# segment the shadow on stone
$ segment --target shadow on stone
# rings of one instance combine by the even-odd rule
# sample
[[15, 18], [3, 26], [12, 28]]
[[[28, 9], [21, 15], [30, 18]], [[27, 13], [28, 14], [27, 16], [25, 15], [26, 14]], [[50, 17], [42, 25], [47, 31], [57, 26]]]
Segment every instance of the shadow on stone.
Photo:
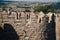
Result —
[[47, 35], [48, 39], [46, 40], [56, 40], [56, 34], [55, 29], [56, 31], [55, 24], [56, 26], [55, 21], [55, 15], [53, 14], [51, 19], [53, 19], [49, 22], [51, 23], [48, 23], [47, 29], [46, 32], [47, 30]]
[[8, 24], [4, 24], [4, 33], [5, 31], [6, 40], [18, 40], [19, 38], [17, 34], [12, 25]]
[[19, 38], [15, 30], [12, 25], [6, 23], [5, 25], [4, 23], [4, 31], [0, 26], [0, 40], [19, 40]]
[[0, 26], [0, 40], [4, 40], [4, 31]]

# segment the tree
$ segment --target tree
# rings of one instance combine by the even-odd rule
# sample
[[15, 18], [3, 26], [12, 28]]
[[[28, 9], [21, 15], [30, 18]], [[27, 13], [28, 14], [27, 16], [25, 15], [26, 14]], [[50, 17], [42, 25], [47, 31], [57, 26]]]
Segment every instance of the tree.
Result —
[[51, 5], [39, 6], [38, 6], [35, 8], [34, 9], [35, 13], [37, 11], [38, 12], [43, 11], [44, 13], [53, 12], [54, 12], [54, 4], [51, 4]]

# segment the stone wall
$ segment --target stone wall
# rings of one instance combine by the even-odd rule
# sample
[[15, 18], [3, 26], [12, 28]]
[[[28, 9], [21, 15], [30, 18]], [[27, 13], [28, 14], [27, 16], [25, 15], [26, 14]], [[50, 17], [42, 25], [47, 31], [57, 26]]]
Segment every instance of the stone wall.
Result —
[[56, 40], [60, 40], [60, 14], [57, 14], [56, 17]]
[[[3, 30], [6, 30], [4, 31], [5, 33], [6, 34], [10, 35], [6, 37], [9, 37], [5, 39], [8, 40], [6, 39], [11, 40], [56, 40], [56, 37], [57, 39], [57, 40], [59, 40], [59, 38], [57, 38], [59, 36], [55, 34], [57, 33], [55, 32], [57, 32], [58, 35], [58, 32], [59, 31], [54, 31], [58, 28], [54, 28], [57, 27], [58, 24], [56, 18], [55, 20], [55, 16], [57, 15], [51, 13], [50, 15], [50, 13], [46, 14], [45, 14], [42, 12], [35, 14], [37, 13], [31, 12], [14, 12], [8, 13], [5, 11], [1, 12], [0, 13], [0, 24]], [[9, 24], [12, 25], [12, 26], [14, 30], [14, 33], [13, 32], [13, 31], [10, 31], [11, 29], [5, 27], [9, 27], [12, 28], [10, 26], [6, 26]], [[14, 37], [10, 37], [13, 35], [11, 34], [16, 34], [15, 38], [14, 35], [12, 36]], [[55, 27], [55, 22], [56, 24], [56, 25]], [[56, 22], [54, 21], [56, 20]], [[59, 18], [58, 17], [58, 19], [59, 19]], [[8, 32], [9, 33], [7, 33], [7, 32]], [[10, 34], [10, 32], [11, 32], [11, 33]]]

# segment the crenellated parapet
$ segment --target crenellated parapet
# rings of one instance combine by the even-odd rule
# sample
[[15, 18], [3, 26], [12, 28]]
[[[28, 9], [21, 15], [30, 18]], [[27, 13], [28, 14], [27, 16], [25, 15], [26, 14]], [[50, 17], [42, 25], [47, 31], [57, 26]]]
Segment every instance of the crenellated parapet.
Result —
[[[1, 23], [1, 25], [3, 24], [4, 25], [5, 23], [13, 25], [13, 28], [15, 29], [19, 37], [19, 40], [47, 40], [48, 39], [48, 40], [51, 40], [50, 38], [52, 38], [52, 40], [55, 40], [55, 27], [57, 27], [57, 26], [55, 26], [55, 21], [56, 19], [55, 19], [56, 14], [50, 12], [48, 14], [45, 14], [42, 12], [35, 13], [35, 12], [17, 12], [17, 11], [13, 11], [9, 13], [5, 11], [0, 12], [0, 14], [1, 16], [0, 17], [1, 22], [0, 23]], [[59, 19], [58, 17], [57, 19]], [[51, 34], [52, 36], [50, 36]], [[49, 34], [49, 33], [51, 33]], [[57, 23], [57, 22], [56, 22]], [[53, 37], [53, 38], [52, 38]]]

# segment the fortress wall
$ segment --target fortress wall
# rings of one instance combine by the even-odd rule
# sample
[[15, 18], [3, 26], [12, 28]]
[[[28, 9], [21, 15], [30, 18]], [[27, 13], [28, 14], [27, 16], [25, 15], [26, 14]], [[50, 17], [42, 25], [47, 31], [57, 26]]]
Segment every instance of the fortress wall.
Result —
[[[53, 32], [54, 32], [54, 28], [55, 26], [53, 27], [53, 26], [49, 26], [49, 25], [53, 25], [52, 16], [53, 14], [51, 13], [51, 14], [45, 14], [43, 12], [38, 13], [38, 15], [35, 14], [35, 13], [32, 12], [18, 12], [16, 13], [16, 12], [11, 12], [11, 14], [10, 15], [8, 13], [4, 12], [5, 15], [6, 15], [6, 16], [3, 15], [3, 12], [0, 15], [2, 15], [3, 18], [0, 18], [3, 19], [3, 20], [2, 20], [3, 22], [2, 22], [4, 24], [4, 23], [7, 23], [13, 25], [13, 27], [17, 33], [17, 34], [19, 36], [19, 40], [47, 40], [47, 39], [50, 40], [51, 37], [53, 37], [53, 39], [51, 39], [51, 40], [56, 40], [54, 39], [54, 36], [49, 37], [48, 35], [53, 35], [54, 33]], [[27, 19], [28, 16], [30, 16], [30, 18]], [[5, 22], [3, 20], [5, 20]], [[41, 21], [40, 23], [39, 21]], [[49, 30], [48, 32], [47, 30]], [[51, 34], [49, 34], [51, 32]], [[27, 16], [27, 15], [29, 15]], [[17, 18], [17, 17], [19, 17]], [[4, 19], [4, 18], [6, 18]], [[40, 20], [40, 19], [42, 19]], [[8, 21], [6, 22], [6, 21]], [[3, 16], [4, 16], [4, 17]], [[5, 20], [6, 19], [6, 20]]]
[[57, 14], [56, 17], [56, 40], [60, 40], [60, 14]]

